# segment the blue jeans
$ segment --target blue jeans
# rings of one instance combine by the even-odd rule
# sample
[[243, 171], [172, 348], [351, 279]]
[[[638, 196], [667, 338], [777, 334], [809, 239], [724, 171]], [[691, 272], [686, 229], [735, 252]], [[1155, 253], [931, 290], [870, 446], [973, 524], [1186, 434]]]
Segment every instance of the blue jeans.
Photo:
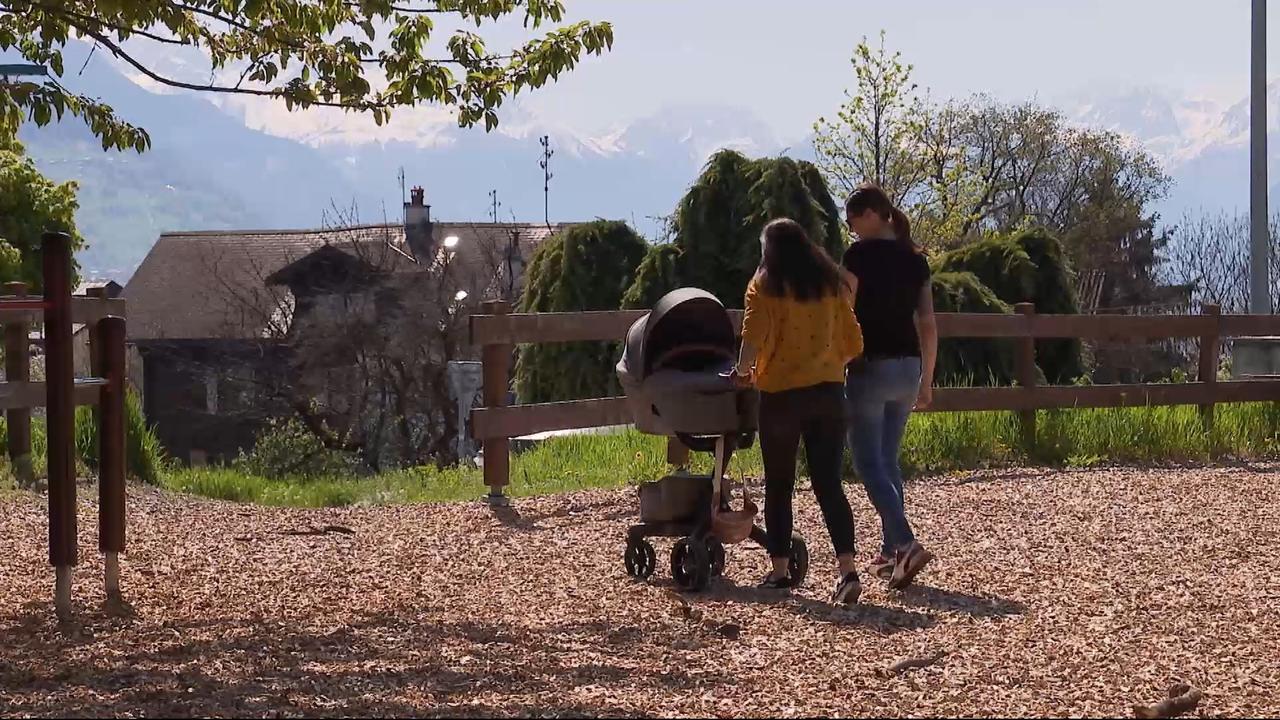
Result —
[[917, 396], [921, 374], [921, 359], [916, 357], [871, 359], [847, 372], [845, 390], [848, 424], [847, 433], [856, 469], [866, 491], [882, 522], [882, 552], [891, 557], [892, 551], [916, 539], [905, 516], [902, 476], [899, 459], [901, 445], [908, 418]]

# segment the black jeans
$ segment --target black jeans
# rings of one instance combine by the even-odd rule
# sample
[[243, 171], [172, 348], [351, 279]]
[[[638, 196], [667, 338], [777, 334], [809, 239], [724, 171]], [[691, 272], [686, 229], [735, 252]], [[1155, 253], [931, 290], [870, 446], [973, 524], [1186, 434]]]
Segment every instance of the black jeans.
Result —
[[765, 474], [765, 514], [768, 552], [772, 558], [789, 557], [792, 543], [793, 519], [792, 503], [799, 443], [803, 439], [813, 488], [837, 555], [854, 552], [854, 527], [852, 513], [842, 485], [841, 470], [844, 448], [845, 420], [843, 386], [839, 383], [823, 383], [818, 385], [773, 393], [761, 393], [759, 413], [759, 434]]

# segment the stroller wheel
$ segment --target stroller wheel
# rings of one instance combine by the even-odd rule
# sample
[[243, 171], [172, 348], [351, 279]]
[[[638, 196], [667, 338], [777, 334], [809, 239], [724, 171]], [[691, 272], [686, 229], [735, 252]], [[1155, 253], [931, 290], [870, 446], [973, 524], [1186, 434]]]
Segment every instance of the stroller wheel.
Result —
[[645, 540], [629, 540], [624, 555], [624, 565], [629, 576], [642, 580], [649, 578], [656, 568], [656, 552], [652, 544]]
[[690, 537], [677, 541], [673, 547], [671, 557], [672, 577], [678, 587], [684, 591], [695, 592], [704, 590], [710, 581], [711, 573], [711, 560], [707, 545], [704, 541]]
[[799, 533], [793, 533], [789, 567], [790, 576], [794, 587], [799, 587], [806, 577], [809, 565], [809, 553], [805, 539]]
[[711, 566], [711, 577], [718, 577], [722, 576], [725, 568], [726, 560], [726, 553], [724, 545], [717, 539], [713, 538], [709, 538], [707, 542], [708, 549]]

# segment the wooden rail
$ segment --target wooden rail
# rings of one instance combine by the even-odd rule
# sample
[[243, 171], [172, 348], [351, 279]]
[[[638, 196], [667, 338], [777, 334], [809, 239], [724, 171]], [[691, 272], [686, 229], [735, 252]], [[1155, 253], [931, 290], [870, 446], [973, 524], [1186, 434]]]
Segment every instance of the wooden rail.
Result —
[[[1280, 379], [1217, 382], [1222, 339], [1280, 336], [1280, 315], [1221, 315], [1217, 306], [1205, 306], [1200, 315], [1170, 316], [1091, 315], [1037, 315], [1030, 304], [1019, 304], [1014, 314], [938, 314], [939, 335], [944, 338], [1006, 338], [1015, 341], [1015, 387], [938, 388], [930, 412], [1011, 410], [1019, 414], [1023, 444], [1034, 447], [1036, 412], [1043, 409], [1135, 407], [1169, 405], [1199, 405], [1205, 428], [1211, 430], [1215, 404], [1256, 401], [1280, 401]], [[509, 481], [509, 439], [523, 435], [547, 431], [629, 424], [632, 419], [623, 397], [508, 406], [511, 359], [516, 344], [530, 343], [622, 340], [630, 326], [648, 311], [516, 314], [502, 301], [485, 303], [484, 313], [470, 317], [471, 343], [482, 348], [485, 405], [471, 412], [471, 434], [483, 444], [484, 478], [492, 496], [500, 497]], [[1115, 342], [1139, 342], [1163, 338], [1199, 338], [1199, 378], [1189, 383], [1080, 386], [1038, 386], [1033, 341], [1046, 338], [1073, 338]], [[741, 311], [729, 311], [736, 328], [740, 328]]]
[[[105, 584], [108, 601], [121, 601], [118, 554], [125, 550], [125, 447], [124, 402], [126, 390], [124, 301], [102, 297], [73, 297], [71, 284], [72, 258], [69, 236], [61, 233], [45, 233], [42, 238], [42, 278], [45, 297], [28, 296], [24, 283], [6, 283], [0, 302], [0, 324], [4, 325], [5, 382], [0, 383], [0, 408], [5, 411], [9, 459], [18, 484], [29, 487], [35, 482], [31, 458], [31, 408], [46, 407], [49, 522], [49, 559], [55, 570], [55, 608], [60, 618], [70, 614], [72, 570], [79, 560], [76, 501], [75, 406], [96, 405], [99, 488], [99, 548], [105, 555]], [[75, 378], [73, 323], [87, 325], [93, 376]], [[45, 382], [30, 381], [31, 345], [44, 345]], [[35, 323], [43, 325], [44, 342], [31, 340], [30, 329]]]
[[[15, 293], [17, 285], [26, 288], [24, 283], [5, 283], [6, 294], [0, 297], [0, 324], [6, 325], [22, 323], [29, 324], [37, 324], [43, 320], [46, 303], [41, 297]], [[125, 299], [87, 296], [72, 296], [71, 317], [73, 324], [93, 324], [104, 318], [114, 316], [123, 317], [125, 310]]]

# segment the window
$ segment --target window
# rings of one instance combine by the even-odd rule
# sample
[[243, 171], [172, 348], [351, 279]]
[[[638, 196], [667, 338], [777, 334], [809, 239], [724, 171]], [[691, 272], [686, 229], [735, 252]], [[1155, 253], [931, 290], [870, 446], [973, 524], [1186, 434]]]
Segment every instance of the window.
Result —
[[225, 414], [246, 413], [254, 410], [257, 398], [255, 373], [253, 367], [246, 364], [237, 364], [228, 367], [222, 372], [217, 386], [218, 394], [218, 406], [221, 413]]

